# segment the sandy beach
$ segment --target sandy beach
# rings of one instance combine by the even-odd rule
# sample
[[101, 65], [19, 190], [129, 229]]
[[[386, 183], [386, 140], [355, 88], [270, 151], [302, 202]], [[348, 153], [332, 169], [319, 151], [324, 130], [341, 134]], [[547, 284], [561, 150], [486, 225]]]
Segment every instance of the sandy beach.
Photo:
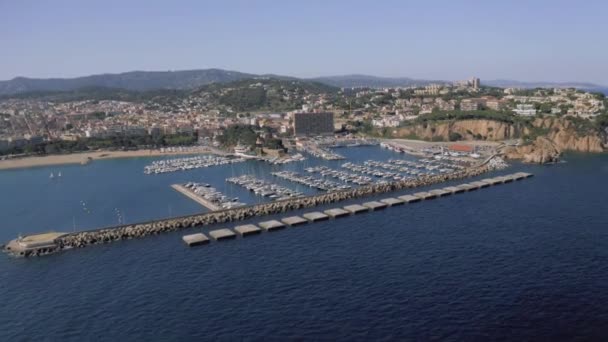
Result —
[[204, 153], [216, 153], [216, 151], [205, 147], [180, 151], [143, 150], [127, 151], [101, 151], [77, 153], [61, 155], [37, 156], [0, 160], [0, 170], [34, 167], [69, 164], [87, 164], [92, 161], [99, 160], [119, 158], [148, 157], [178, 155], [188, 155]]

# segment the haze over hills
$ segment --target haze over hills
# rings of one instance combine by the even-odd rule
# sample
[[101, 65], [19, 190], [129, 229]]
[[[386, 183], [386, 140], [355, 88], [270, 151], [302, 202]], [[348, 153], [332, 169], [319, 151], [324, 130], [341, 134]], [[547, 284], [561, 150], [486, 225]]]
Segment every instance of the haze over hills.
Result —
[[[451, 82], [450, 81], [414, 79], [405, 77], [381, 77], [357, 74], [320, 77], [303, 79], [294, 77], [270, 74], [259, 75], [219, 69], [201, 69], [199, 70], [167, 71], [135, 71], [116, 74], [102, 74], [71, 78], [53, 78], [43, 79], [19, 77], [5, 81], [0, 81], [0, 95], [9, 95], [34, 92], [55, 92], [72, 91], [83, 88], [92, 87], [98, 87], [142, 91], [162, 89], [188, 90], [214, 83], [227, 83], [245, 79], [258, 78], [266, 78], [287, 79], [318, 82], [337, 87], [382, 87], [421, 86], [433, 83]], [[482, 84], [491, 86], [532, 88], [537, 87], [573, 87], [591, 90], [605, 90], [606, 87], [590, 83], [576, 82], [524, 82], [508, 80], [482, 80]]]
[[446, 82], [444, 81], [421, 80], [404, 77], [382, 77], [366, 75], [354, 74], [352, 75], [329, 76], [312, 78], [311, 80], [338, 87], [348, 88], [357, 87], [392, 87], [415, 86], [421, 86], [436, 82]]

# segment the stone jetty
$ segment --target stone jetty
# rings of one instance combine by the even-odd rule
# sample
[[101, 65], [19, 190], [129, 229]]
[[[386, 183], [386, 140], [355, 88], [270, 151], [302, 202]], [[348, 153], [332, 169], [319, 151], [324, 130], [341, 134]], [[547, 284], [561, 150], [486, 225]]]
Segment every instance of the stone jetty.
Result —
[[[140, 223], [123, 225], [85, 231], [64, 234], [57, 237], [54, 241], [53, 246], [46, 245], [43, 254], [36, 249], [32, 248], [20, 251], [17, 255], [21, 256], [40, 255], [67, 249], [81, 248], [91, 245], [108, 243], [116, 241], [145, 237], [195, 227], [238, 221], [261, 216], [283, 213], [294, 210], [319, 206], [347, 200], [368, 197], [391, 192], [436, 184], [461, 179], [478, 176], [490, 170], [488, 166], [482, 166], [457, 171], [449, 174], [431, 175], [422, 176], [416, 179], [410, 179], [385, 183], [373, 184], [351, 189], [298, 198], [292, 198], [284, 200], [210, 212], [199, 214]], [[4, 247], [5, 252], [16, 255], [15, 250], [8, 250]]]

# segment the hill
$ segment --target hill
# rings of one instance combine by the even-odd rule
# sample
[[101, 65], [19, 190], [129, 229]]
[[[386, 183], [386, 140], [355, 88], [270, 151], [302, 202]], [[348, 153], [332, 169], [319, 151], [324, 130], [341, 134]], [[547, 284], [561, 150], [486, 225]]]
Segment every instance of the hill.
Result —
[[224, 84], [216, 83], [205, 86], [192, 92], [189, 99], [196, 102], [206, 102], [215, 106], [229, 108], [234, 111], [279, 110], [293, 110], [301, 107], [304, 98], [313, 95], [328, 95], [335, 94], [339, 89], [322, 83], [298, 80], [294, 80], [270, 78], [257, 78], [253, 79], [246, 79]]
[[88, 87], [99, 87], [142, 91], [158, 89], [194, 89], [212, 83], [225, 83], [248, 78], [257, 77], [257, 75], [218, 69], [205, 69], [203, 70], [168, 71], [136, 71], [117, 74], [104, 74], [73, 78], [60, 78], [40, 79], [20, 77], [5, 81], [0, 81], [0, 95], [8, 95], [28, 92], [45, 91], [70, 91]]
[[[296, 80], [319, 83], [335, 87], [346, 88], [358, 87], [373, 88], [417, 86], [423, 86], [432, 83], [444, 83], [448, 81], [434, 80], [423, 80], [404, 77], [381, 77], [357, 74], [332, 76], [303, 79], [293, 77], [271, 74], [260, 75], [219, 69], [202, 69], [198, 70], [168, 71], [135, 71], [116, 74], [103, 74], [72, 78], [53, 78], [45, 79], [18, 77], [8, 81], [0, 81], [0, 96], [37, 92], [68, 92], [88, 88], [98, 88], [121, 89], [133, 91], [145, 91], [165, 89], [184, 90], [193, 90], [209, 84], [226, 83], [247, 79], [263, 79]], [[549, 82], [524, 82], [509, 80], [482, 80], [482, 84], [491, 86], [528, 88], [543, 87], [573, 87], [593, 91], [602, 91], [602, 87], [592, 83], [572, 82], [553, 83]]]
[[315, 96], [333, 97], [340, 89], [322, 83], [292, 79], [261, 78], [250, 78], [224, 83], [211, 83], [192, 90], [158, 89], [141, 91], [102, 87], [87, 87], [66, 91], [38, 91], [0, 96], [0, 100], [9, 98], [30, 99], [35, 99], [54, 102], [63, 102], [89, 100], [111, 100], [135, 102], [147, 102], [150, 106], [168, 111], [181, 109], [185, 102], [200, 109], [217, 109], [230, 112], [267, 110], [272, 111], [294, 110], [302, 107], [305, 98]]

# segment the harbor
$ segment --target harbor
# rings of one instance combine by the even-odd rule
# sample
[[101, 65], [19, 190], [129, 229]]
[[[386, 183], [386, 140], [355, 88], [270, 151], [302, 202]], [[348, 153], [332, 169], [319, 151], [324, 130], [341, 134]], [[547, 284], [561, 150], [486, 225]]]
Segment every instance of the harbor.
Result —
[[273, 172], [272, 175], [282, 179], [288, 180], [292, 182], [304, 185], [314, 189], [330, 192], [334, 191], [345, 190], [350, 188], [350, 186], [341, 184], [337, 182], [321, 179], [310, 176], [305, 176], [293, 171], [279, 171], [277, 172]]
[[[341, 208], [332, 208], [321, 212], [317, 211], [305, 213], [301, 216], [288, 216], [276, 221], [266, 221], [257, 225], [253, 224], [239, 225], [232, 229], [228, 228], [223, 228], [210, 231], [208, 236], [202, 232], [183, 236], [184, 242], [189, 246], [207, 244], [209, 240], [220, 241], [253, 235], [266, 231], [283, 228], [284, 226], [295, 227], [309, 223], [341, 218], [346, 216], [376, 211], [399, 206], [400, 204], [420, 202], [490, 187], [522, 180], [526, 178], [532, 177], [532, 173], [519, 172], [468, 183], [462, 183], [455, 186], [434, 188], [430, 190], [404, 195], [397, 198], [390, 197], [379, 200], [347, 205]], [[43, 255], [74, 248], [83, 247], [89, 244], [106, 243], [112, 241], [148, 235], [144, 233], [146, 228], [142, 224], [111, 228], [88, 232], [72, 233], [48, 233], [22, 237], [11, 241], [4, 247], [4, 251], [14, 256], [26, 256]], [[241, 208], [225, 210], [221, 213], [210, 213], [207, 217], [216, 215], [212, 221], [203, 222], [202, 216], [154, 222], [147, 224], [155, 232], [170, 231], [209, 224], [248, 218], [250, 216], [231, 217], [229, 213], [243, 209]], [[284, 212], [286, 208], [263, 213], [259, 211], [250, 217]], [[314, 202], [307, 205], [299, 205], [291, 209], [314, 207]], [[285, 200], [284, 202], [305, 200], [306, 198]], [[247, 209], [261, 209], [260, 205], [250, 207]], [[335, 203], [330, 200], [326, 203]], [[330, 196], [328, 195], [312, 197]]]
[[151, 174], [158, 174], [167, 173], [197, 169], [230, 164], [244, 162], [245, 158], [235, 158], [216, 156], [209, 155], [207, 156], [201, 156], [181, 158], [168, 159], [155, 161], [144, 167], [144, 174], [150, 175]]
[[[327, 160], [315, 157], [292, 161], [286, 164], [274, 164], [265, 159], [242, 159], [228, 156], [202, 156], [155, 160], [141, 159], [127, 165], [140, 175], [134, 182], [143, 182], [139, 189], [157, 188], [165, 194], [159, 197], [128, 192], [129, 203], [144, 206], [167, 199], [163, 207], [156, 204], [155, 216], [148, 218], [133, 214], [132, 205], [113, 205], [111, 214], [117, 218], [118, 224], [108, 222], [99, 229], [83, 228], [82, 222], [94, 216], [104, 216], [104, 211], [89, 197], [83, 197], [71, 220], [68, 229], [56, 229], [68, 233], [57, 238], [56, 248], [37, 249], [24, 251], [24, 255], [37, 255], [92, 245], [142, 237], [194, 227], [200, 227], [250, 219], [255, 217], [273, 215], [367, 197], [375, 197], [384, 193], [397, 192], [392, 197], [367, 200], [360, 204], [347, 203], [341, 208], [322, 208], [313, 215], [301, 216], [304, 220], [314, 222], [328, 218], [345, 215], [339, 210], [360, 212], [385, 208], [412, 201], [400, 198], [400, 191], [473, 177], [503, 168], [504, 162], [491, 159], [475, 164], [465, 161], [435, 157], [418, 158], [407, 155], [396, 155], [394, 151], [384, 150], [374, 146], [359, 146], [355, 147], [341, 147], [341, 153], [348, 160]], [[141, 177], [141, 168], [155, 164], [155, 170], [164, 175], [157, 177]], [[266, 229], [260, 225], [261, 230], [268, 231], [283, 228], [275, 222], [284, 224], [279, 217]], [[72, 186], [66, 182], [53, 182], [55, 187]], [[76, 176], [63, 170], [56, 170], [72, 179]], [[92, 195], [96, 196], [100, 189], [96, 187]], [[92, 168], [99, 168], [104, 164], [94, 164]], [[164, 192], [163, 187], [171, 190], [171, 194]], [[30, 231], [26, 236], [34, 236], [35, 232]], [[121, 190], [107, 189], [113, 193]], [[458, 188], [461, 192], [469, 190]], [[86, 208], [80, 203], [87, 203]]]
[[255, 193], [255, 194], [263, 197], [267, 197], [273, 200], [282, 200], [294, 197], [300, 197], [304, 195], [301, 192], [295, 191], [285, 187], [262, 180], [261, 180], [249, 175], [241, 175], [243, 176], [227, 178], [226, 181], [230, 183], [235, 184]]

